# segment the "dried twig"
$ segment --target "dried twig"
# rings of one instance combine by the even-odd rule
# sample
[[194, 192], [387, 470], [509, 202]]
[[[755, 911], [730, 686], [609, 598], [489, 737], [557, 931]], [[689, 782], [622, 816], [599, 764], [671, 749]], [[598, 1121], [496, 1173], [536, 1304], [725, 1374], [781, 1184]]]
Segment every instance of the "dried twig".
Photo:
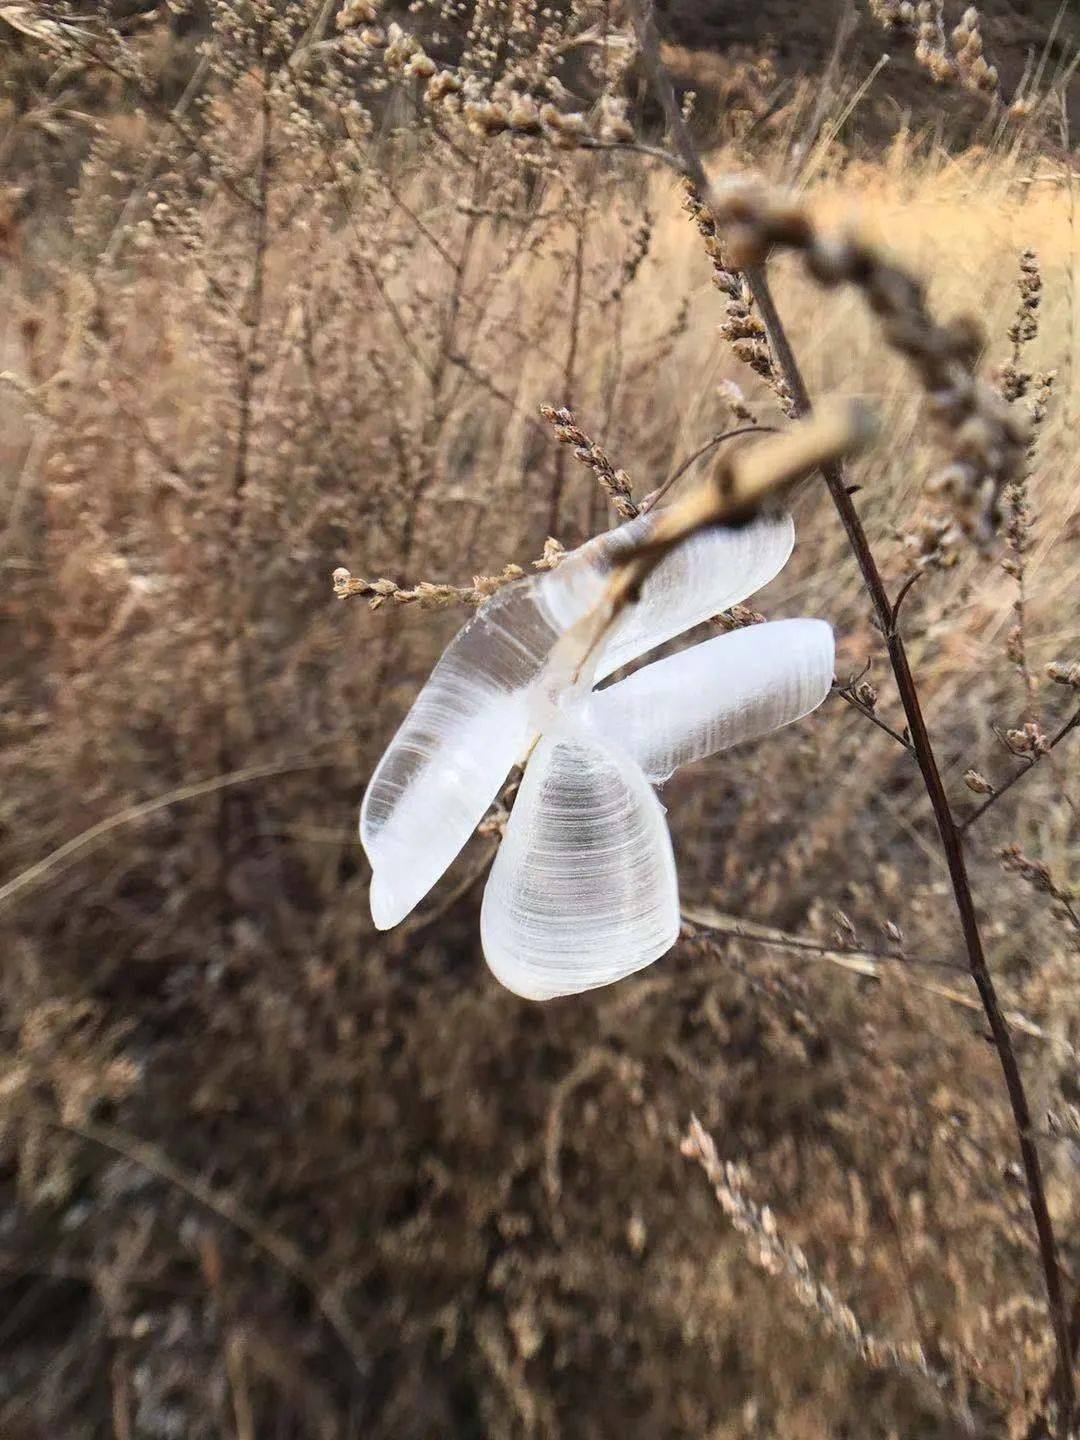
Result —
[[909, 739], [880, 718], [873, 707], [860, 698], [857, 687], [851, 684], [834, 686], [834, 692], [852, 708], [856, 710], [883, 732], [887, 734], [908, 752], [912, 754], [912, 747]]
[[[504, 586], [522, 578], [527, 570], [516, 564], [509, 564], [497, 575], [476, 575], [468, 587], [439, 582], [420, 581], [411, 586], [401, 585], [387, 578], [368, 580], [353, 576], [345, 566], [335, 568], [332, 577], [334, 593], [339, 598], [364, 595], [368, 600], [370, 609], [378, 610], [388, 603], [397, 606], [415, 605], [420, 610], [437, 610], [460, 604], [477, 606]], [[563, 559], [565, 551], [559, 542], [549, 537], [545, 544], [543, 556], [532, 562], [532, 570], [548, 570], [555, 568]]]
[[777, 427], [755, 424], [748, 424], [716, 434], [699, 446], [681, 461], [658, 489], [642, 503], [642, 510], [650, 510], [660, 503], [679, 480], [700, 460], [725, 440], [751, 435], [778, 433]]
[[[692, 941], [702, 933], [804, 954], [866, 979], [884, 979], [889, 972], [882, 968], [882, 964], [900, 967], [891, 973], [904, 973], [904, 982], [968, 1011], [981, 1014], [983, 1010], [978, 999], [937, 982], [907, 973], [914, 966], [956, 971], [967, 974], [967, 967], [959, 962], [911, 955], [868, 947], [858, 943], [843, 948], [738, 917], [727, 916], [710, 908], [683, 908], [683, 931]], [[1074, 1062], [1080, 1062], [1080, 1052], [1066, 1039], [1051, 1033], [1018, 1010], [1012, 1008], [1006, 1013], [1009, 1024], [1019, 1032], [1057, 1049]]]
[[185, 785], [143, 802], [129, 806], [91, 826], [0, 886], [0, 910], [9, 902], [30, 893], [73, 859], [106, 839], [116, 831], [176, 805], [233, 787], [280, 775], [292, 774], [334, 765], [339, 763], [330, 757], [323, 759], [311, 758], [252, 766]]
[[713, 472], [708, 483], [663, 510], [647, 539], [619, 556], [605, 602], [596, 613], [597, 628], [585, 652], [588, 658], [624, 608], [635, 601], [648, 575], [668, 553], [695, 532], [712, 526], [745, 524], [768, 504], [778, 502], [792, 487], [821, 466], [865, 447], [877, 429], [868, 409], [859, 404], [827, 406], [801, 424], [727, 460]]
[[1028, 757], [1023, 767], [1017, 771], [999, 786], [993, 789], [986, 799], [977, 809], [956, 823], [958, 830], [963, 834], [977, 821], [1004, 795], [1033, 769], [1045, 755], [1049, 753], [1080, 725], [1080, 710], [1077, 710], [1036, 752]]

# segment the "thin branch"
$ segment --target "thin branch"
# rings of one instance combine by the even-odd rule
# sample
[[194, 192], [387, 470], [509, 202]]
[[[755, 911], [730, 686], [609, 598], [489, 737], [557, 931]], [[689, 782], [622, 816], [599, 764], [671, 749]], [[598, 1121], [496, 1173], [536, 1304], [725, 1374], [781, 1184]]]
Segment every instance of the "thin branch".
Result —
[[847, 456], [866, 446], [876, 428], [866, 408], [852, 402], [822, 407], [817, 413], [757, 446], [732, 455], [724, 466], [716, 469], [707, 483], [661, 511], [650, 533], [616, 557], [604, 600], [565, 635], [564, 643], [579, 648], [580, 657], [574, 672], [578, 677], [624, 608], [636, 601], [646, 580], [662, 559], [691, 535], [717, 525], [741, 525], [761, 513], [763, 507], [783, 498], [793, 487], [839, 457]]
[[894, 629], [898, 622], [901, 609], [904, 602], [917, 583], [925, 575], [925, 570], [915, 570], [903, 583], [893, 603], [892, 610], [892, 622]]
[[778, 428], [766, 425], [747, 425], [713, 435], [683, 460], [656, 491], [642, 504], [642, 511], [651, 510], [663, 499], [670, 490], [694, 464], [724, 441], [746, 435], [779, 433]]
[[727, 937], [759, 944], [806, 952], [825, 959], [847, 962], [846, 968], [855, 969], [858, 962], [865, 962], [860, 972], [872, 977], [878, 975], [877, 962], [883, 961], [956, 971], [967, 974], [967, 967], [958, 961], [909, 955], [897, 950], [888, 950], [860, 945], [842, 946], [795, 934], [755, 921], [728, 915], [708, 907], [683, 907], [682, 916], [684, 924]]
[[659, 161], [669, 168], [681, 174], [684, 168], [678, 157], [669, 150], [634, 141], [605, 140], [593, 137], [583, 137], [577, 140], [578, 148], [605, 151], [616, 151], [642, 155]]
[[106, 839], [114, 832], [173, 806], [233, 787], [276, 776], [296, 773], [336, 765], [336, 760], [310, 758], [253, 766], [184, 785], [157, 797], [126, 807], [81, 832], [0, 886], [0, 908], [49, 880], [54, 872]]
[[1044, 754], [1048, 754], [1069, 734], [1080, 725], [1080, 710], [1077, 710], [1062, 726], [1048, 742], [1045, 751], [1030, 758], [1021, 769], [1017, 771], [997, 788], [976, 810], [959, 822], [957, 828], [962, 835], [994, 804], [1020, 780], [1036, 767]]
[[411, 936], [439, 922], [464, 898], [483, 877], [494, 860], [498, 848], [497, 844], [489, 847], [476, 863], [442, 899], [425, 910], [413, 913], [398, 929], [399, 937]]
[[[965, 965], [952, 961], [925, 958], [871, 948], [859, 945], [848, 948], [828, 944], [706, 910], [683, 910], [683, 921], [714, 935], [722, 935], [733, 939], [800, 952], [868, 979], [884, 979], [881, 962], [890, 962], [902, 967], [923, 966], [970, 973]], [[1007, 1017], [1010, 1024], [1019, 1032], [1059, 1050], [1075, 1062], [1080, 1060], [1080, 1052], [1067, 1040], [1051, 1033], [1018, 1010], [1009, 1010]], [[906, 983], [966, 1010], [981, 1014], [982, 1006], [978, 999], [935, 981], [909, 974], [904, 978]], [[1031, 1130], [1028, 1135], [1043, 1139], [1042, 1132]]]
[[913, 753], [913, 748], [909, 740], [902, 734], [880, 718], [874, 711], [857, 699], [848, 686], [834, 685], [834, 692], [848, 704], [894, 740], [909, 753]]

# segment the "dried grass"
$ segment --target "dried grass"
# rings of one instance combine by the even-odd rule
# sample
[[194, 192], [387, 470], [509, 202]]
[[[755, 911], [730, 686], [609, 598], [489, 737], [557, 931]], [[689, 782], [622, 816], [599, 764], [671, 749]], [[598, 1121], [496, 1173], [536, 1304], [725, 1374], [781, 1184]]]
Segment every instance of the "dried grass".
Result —
[[[721, 292], [674, 178], [624, 138], [629, 113], [549, 98], [518, 110], [489, 87], [467, 115], [444, 109], [463, 60], [431, 37], [363, 48], [324, 6], [220, 5], [202, 62], [183, 30], [154, 19], [117, 34], [67, 7], [21, 7], [7, 66], [19, 121], [0, 180], [22, 192], [3, 224], [0, 417], [2, 690], [0, 1193], [0, 1431], [6, 1435], [573, 1436], [928, 1435], [1039, 1435], [1055, 1358], [1010, 1120], [952, 922], [941, 858], [857, 571], [815, 482], [795, 500], [800, 542], [790, 567], [756, 602], [768, 615], [823, 614], [837, 626], [840, 697], [799, 727], [680, 775], [666, 790], [687, 907], [739, 918], [718, 935], [693, 926], [673, 956], [612, 990], [538, 1009], [503, 993], [482, 967], [476, 925], [483, 838], [401, 934], [373, 932], [353, 819], [369, 769], [466, 605], [653, 492], [701, 450], [686, 479], [767, 442], [725, 432], [789, 423], [762, 364], [742, 364], [720, 332], [754, 325], [742, 293]], [[883, 155], [843, 162], [858, 110], [826, 148], [756, 120], [769, 107], [769, 70], [753, 56], [723, 66], [724, 95], [746, 97], [709, 166], [799, 182], [815, 230], [892, 246], [937, 316], [976, 313], [988, 339], [978, 370], [1020, 405], [1056, 370], [1020, 489], [1004, 491], [1008, 539], [989, 555], [964, 540], [913, 380], [852, 291], [821, 291], [787, 258], [771, 262], [775, 292], [815, 392], [871, 402], [884, 437], [851, 468], [857, 503], [894, 592], [916, 572], [903, 612], [909, 654], [955, 812], [972, 823], [966, 847], [981, 920], [1029, 1091], [1068, 1295], [1077, 1294], [1077, 1095], [1076, 594], [1080, 532], [1071, 183], [1051, 151], [1012, 139], [958, 155], [905, 129]], [[678, 1148], [692, 1112], [716, 1140], [715, 1164], [754, 1177], [741, 1205], [805, 1261], [808, 1292], [837, 1301], [832, 1329], [755, 1264]], [[616, 95], [629, 54], [622, 42], [567, 44], [573, 27], [519, 10], [503, 44], [531, 96], [545, 73]], [[1039, 251], [1039, 331], [1017, 351], [1017, 264], [1027, 246]], [[843, 1306], [899, 1365], [866, 1366]], [[481, 7], [465, 54], [484, 55], [497, 19]], [[919, 958], [957, 967], [938, 984]]]

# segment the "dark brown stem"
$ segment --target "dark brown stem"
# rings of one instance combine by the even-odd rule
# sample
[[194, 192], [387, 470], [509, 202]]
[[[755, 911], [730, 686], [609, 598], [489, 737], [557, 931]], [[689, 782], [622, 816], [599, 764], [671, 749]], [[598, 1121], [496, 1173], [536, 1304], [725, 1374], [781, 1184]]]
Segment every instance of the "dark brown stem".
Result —
[[[1070, 1353], [1069, 1328], [1054, 1231], [1047, 1203], [1040, 1156], [1031, 1134], [1033, 1126], [1031, 1111], [1009, 1030], [986, 959], [964, 855], [962, 833], [952, 813], [902, 639], [894, 623], [894, 611], [839, 463], [823, 467], [824, 478], [851, 545], [885, 640], [914, 751], [932, 809], [947, 864], [971, 973], [979, 994], [1006, 1085], [1024, 1171], [1029, 1203], [1036, 1230], [1042, 1269], [1059, 1358], [1059, 1390], [1062, 1434], [1066, 1436], [1075, 1406], [1075, 1385]], [[747, 276], [799, 415], [810, 409], [810, 400], [800, 370], [776, 310], [764, 271], [754, 270]]]
[[[1028, 1199], [1036, 1230], [1046, 1292], [1058, 1353], [1058, 1384], [1061, 1435], [1068, 1434], [1075, 1407], [1075, 1387], [1068, 1318], [1054, 1232], [1048, 1208], [1039, 1153], [1031, 1134], [1033, 1128], [1031, 1111], [1011, 1037], [986, 959], [964, 854], [961, 832], [951, 811], [901, 635], [896, 628], [894, 610], [839, 462], [821, 467], [826, 484], [854, 554], [886, 644], [916, 758], [934, 816], [947, 865], [971, 974], [981, 1000], [1005, 1081], [1024, 1171]], [[644, 0], [634, 0], [633, 17], [647, 72], [663, 108], [687, 176], [708, 204], [712, 188], [684, 121], [661, 57], [657, 32]], [[798, 416], [809, 412], [812, 403], [798, 362], [776, 307], [764, 268], [755, 265], [744, 272], [766, 330], [775, 360], [786, 382]]]
[[[1025, 1433], [1024, 1440], [1044, 1440], [1047, 1433], [1045, 1415], [1050, 1399], [1061, 1387], [1060, 1373], [1061, 1359], [1059, 1355], [1057, 1368], [1047, 1389], [1046, 1396]], [[1075, 1292], [1069, 1318], [1069, 1362], [1074, 1368], [1080, 1355], [1080, 1290]]]
[[893, 622], [894, 626], [898, 623], [901, 609], [905, 600], [925, 573], [923, 570], [917, 570], [903, 582], [893, 604]]

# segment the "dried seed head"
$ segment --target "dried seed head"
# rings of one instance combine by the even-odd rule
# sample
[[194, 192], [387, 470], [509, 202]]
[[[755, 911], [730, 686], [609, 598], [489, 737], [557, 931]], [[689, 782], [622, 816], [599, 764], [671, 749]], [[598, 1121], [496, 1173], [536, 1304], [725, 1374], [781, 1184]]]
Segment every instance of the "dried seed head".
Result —
[[994, 793], [994, 787], [981, 773], [971, 767], [964, 773], [963, 778], [965, 785], [976, 794], [985, 795], [990, 795]]
[[378, 19], [378, 6], [371, 0], [346, 0], [336, 19], [336, 26], [339, 31], [343, 32], [359, 25], [372, 24]]
[[739, 604], [732, 607], [717, 618], [717, 622], [720, 628], [727, 631], [743, 628], [753, 625], [765, 623], [767, 617], [747, 606]]
[[1050, 870], [1041, 862], [1033, 860], [1024, 853], [1019, 845], [1013, 844], [1001, 848], [998, 852], [1004, 867], [1008, 872], [1017, 874], [1040, 893], [1055, 894], [1056, 888]]
[[1056, 661], [1046, 665], [1046, 674], [1054, 683], [1069, 687], [1075, 690], [1080, 690], [1080, 661], [1064, 662]]
[[1047, 737], [1036, 721], [1029, 721], [1020, 729], [1011, 729], [1006, 732], [1006, 741], [1015, 754], [1036, 758], [1050, 749]]

